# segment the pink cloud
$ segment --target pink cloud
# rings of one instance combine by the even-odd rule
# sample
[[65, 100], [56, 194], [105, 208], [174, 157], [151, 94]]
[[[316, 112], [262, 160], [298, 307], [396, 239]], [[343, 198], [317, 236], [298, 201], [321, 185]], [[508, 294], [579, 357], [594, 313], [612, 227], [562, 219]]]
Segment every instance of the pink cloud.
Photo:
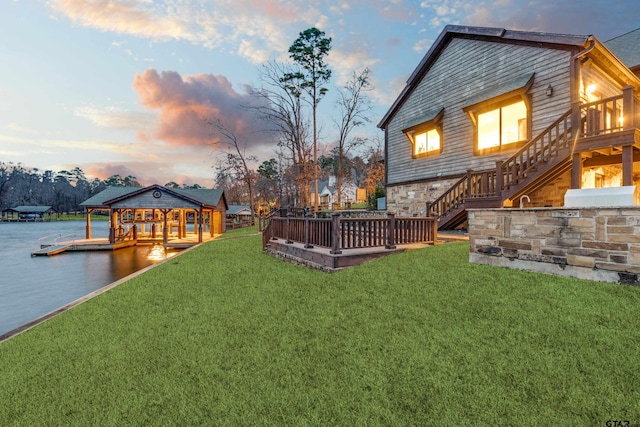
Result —
[[208, 122], [218, 118], [231, 130], [246, 141], [248, 146], [262, 144], [266, 141], [257, 139], [255, 135], [266, 127], [251, 109], [245, 108], [250, 105], [255, 106], [258, 100], [250, 95], [236, 92], [226, 77], [207, 74], [201, 74], [185, 77], [174, 71], [164, 71], [160, 73], [153, 68], [135, 76], [133, 87], [139, 95], [140, 101], [145, 107], [159, 112], [158, 126], [138, 135], [141, 139], [146, 141], [153, 137], [175, 146], [189, 145], [196, 146], [208, 146], [217, 140], [215, 132]]
[[54, 0], [51, 4], [54, 9], [66, 16], [74, 22], [81, 25], [111, 31], [145, 37], [165, 39], [169, 38], [190, 40], [194, 38], [189, 28], [177, 17], [158, 15], [140, 5], [132, 4], [128, 2], [120, 1], [99, 2], [87, 0]]

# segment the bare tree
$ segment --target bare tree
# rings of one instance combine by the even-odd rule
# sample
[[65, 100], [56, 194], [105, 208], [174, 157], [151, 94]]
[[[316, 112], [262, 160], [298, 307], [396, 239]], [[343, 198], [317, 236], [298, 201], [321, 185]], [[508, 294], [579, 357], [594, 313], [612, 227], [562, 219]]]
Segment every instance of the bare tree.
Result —
[[354, 71], [351, 78], [339, 92], [337, 103], [340, 118], [334, 122], [339, 132], [337, 151], [338, 162], [337, 167], [337, 171], [338, 205], [341, 201], [342, 185], [345, 170], [344, 165], [347, 154], [353, 149], [366, 143], [366, 139], [358, 137], [351, 137], [352, 131], [356, 128], [364, 125], [370, 121], [369, 114], [371, 110], [371, 104], [366, 92], [372, 89], [369, 77], [369, 69], [365, 68], [358, 73]]
[[225, 170], [231, 173], [246, 186], [249, 196], [249, 201], [250, 209], [255, 212], [253, 196], [253, 182], [255, 178], [255, 174], [249, 166], [249, 163], [257, 162], [257, 157], [246, 154], [247, 144], [246, 135], [242, 135], [237, 131], [224, 124], [219, 118], [213, 118], [207, 122], [214, 129], [217, 139], [212, 145], [218, 145], [223, 147], [222, 151], [224, 158], [220, 165], [221, 170]]
[[[255, 104], [252, 108], [256, 108], [259, 115], [274, 127], [268, 130], [274, 132], [278, 135], [278, 145], [285, 163], [292, 162], [288, 166], [294, 174], [294, 183], [305, 197], [304, 203], [309, 191], [309, 184], [311, 173], [311, 155], [312, 147], [308, 141], [309, 131], [308, 121], [304, 117], [301, 102], [303, 80], [297, 68], [271, 61], [262, 66], [260, 72], [261, 88], [254, 88], [253, 95], [264, 100]], [[292, 75], [299, 75], [299, 78], [293, 78]]]

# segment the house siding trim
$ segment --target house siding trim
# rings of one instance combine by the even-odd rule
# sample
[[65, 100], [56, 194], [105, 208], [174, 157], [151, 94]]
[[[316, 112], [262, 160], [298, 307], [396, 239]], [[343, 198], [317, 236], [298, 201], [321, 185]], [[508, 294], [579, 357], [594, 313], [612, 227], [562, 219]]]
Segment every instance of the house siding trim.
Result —
[[447, 25], [443, 30], [416, 68], [409, 77], [405, 86], [398, 97], [378, 124], [378, 128], [385, 129], [390, 121], [411, 93], [436, 61], [441, 53], [454, 38], [479, 40], [500, 43], [507, 43], [513, 45], [522, 45], [575, 52], [583, 49], [592, 36], [582, 35], [569, 35], [515, 31], [507, 30], [503, 28], [491, 28]]

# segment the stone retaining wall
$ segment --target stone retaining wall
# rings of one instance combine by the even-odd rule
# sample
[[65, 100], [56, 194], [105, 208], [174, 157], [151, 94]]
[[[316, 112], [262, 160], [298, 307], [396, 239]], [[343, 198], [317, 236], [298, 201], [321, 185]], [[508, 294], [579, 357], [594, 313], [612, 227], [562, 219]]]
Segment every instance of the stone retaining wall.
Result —
[[640, 265], [640, 207], [592, 208], [477, 209], [469, 210], [470, 262], [500, 266], [595, 280], [635, 285], [639, 285]]
[[458, 177], [429, 181], [423, 181], [405, 184], [395, 185], [388, 185], [386, 188], [386, 196], [387, 210], [394, 213], [398, 216], [407, 217], [417, 216], [421, 217], [426, 216], [426, 202], [431, 203], [439, 197], [462, 177]]

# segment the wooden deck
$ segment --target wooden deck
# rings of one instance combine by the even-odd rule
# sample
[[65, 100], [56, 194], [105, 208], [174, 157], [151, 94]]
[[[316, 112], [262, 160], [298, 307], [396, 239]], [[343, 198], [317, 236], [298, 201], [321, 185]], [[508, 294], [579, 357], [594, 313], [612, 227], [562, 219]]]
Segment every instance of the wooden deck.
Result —
[[381, 247], [356, 248], [343, 250], [338, 254], [332, 254], [330, 248], [322, 247], [316, 247], [308, 248], [302, 243], [295, 242], [287, 243], [283, 239], [273, 240], [269, 242], [265, 251], [276, 257], [288, 262], [305, 266], [327, 272], [333, 272], [387, 256], [400, 253], [405, 251], [423, 248], [437, 244], [442, 244], [451, 242], [468, 241], [468, 235], [464, 233], [445, 233], [438, 233], [438, 240], [434, 243], [411, 243], [396, 245], [392, 250]]
[[263, 249], [270, 254], [288, 261], [327, 271], [331, 271], [352, 266], [387, 255], [439, 243], [436, 217], [415, 218], [397, 217], [390, 212], [383, 217], [341, 217], [341, 213], [335, 211], [330, 219], [312, 218], [272, 217], [263, 232]]
[[59, 245], [51, 245], [42, 247], [39, 249], [35, 250], [30, 254], [33, 256], [49, 256], [56, 255], [63, 252], [71, 246], [67, 244], [61, 244]]

